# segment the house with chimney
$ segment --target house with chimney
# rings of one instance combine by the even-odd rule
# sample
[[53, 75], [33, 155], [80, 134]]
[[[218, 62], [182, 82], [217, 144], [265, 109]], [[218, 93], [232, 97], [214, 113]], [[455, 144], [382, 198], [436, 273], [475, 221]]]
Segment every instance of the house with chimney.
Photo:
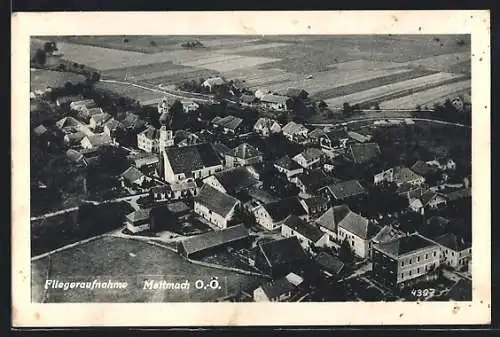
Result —
[[311, 169], [320, 165], [321, 164], [321, 160], [325, 157], [325, 153], [319, 149], [313, 147], [309, 147], [303, 151], [292, 158], [296, 162], [305, 169]]
[[293, 215], [289, 215], [285, 220], [281, 226], [281, 235], [286, 238], [295, 237], [298, 239], [303, 249], [308, 252], [313, 253], [313, 247], [325, 247], [329, 246], [329, 236], [314, 225], [308, 223], [302, 219], [297, 216]]
[[194, 212], [218, 227], [222, 229], [228, 228], [229, 223], [235, 214], [236, 208], [240, 206], [241, 204], [239, 200], [207, 184], [204, 184], [197, 196], [194, 199]]
[[302, 166], [300, 166], [297, 162], [293, 160], [287, 155], [285, 155], [276, 161], [273, 165], [280, 173], [284, 173], [289, 180], [293, 177], [299, 174], [303, 173], [304, 170]]
[[290, 197], [278, 201], [265, 204], [261, 203], [256, 207], [252, 209], [252, 213], [256, 221], [256, 223], [268, 230], [272, 231], [280, 227], [287, 217], [292, 214], [307, 220], [308, 215], [301, 202], [297, 197]]
[[263, 156], [261, 152], [257, 149], [251, 145], [247, 143], [243, 143], [233, 149], [229, 152], [225, 154], [225, 163], [227, 168], [231, 168], [241, 166], [247, 166], [261, 163], [263, 160]]

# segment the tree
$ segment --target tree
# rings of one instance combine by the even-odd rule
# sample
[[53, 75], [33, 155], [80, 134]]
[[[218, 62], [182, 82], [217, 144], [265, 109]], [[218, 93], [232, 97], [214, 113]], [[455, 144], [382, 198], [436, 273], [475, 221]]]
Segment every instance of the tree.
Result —
[[345, 102], [344, 104], [343, 102], [343, 106], [342, 110], [343, 114], [348, 116], [349, 115], [352, 113], [353, 109], [350, 105], [349, 103]]
[[173, 130], [177, 130], [181, 128], [184, 121], [184, 117], [183, 106], [180, 100], [175, 100], [171, 107], [169, 109], [170, 119], [170, 123], [169, 127]]
[[354, 255], [352, 250], [347, 239], [345, 239], [342, 243], [339, 249], [339, 259], [345, 263], [352, 263], [354, 260]]
[[45, 42], [44, 45], [43, 49], [45, 53], [52, 53], [58, 49], [55, 42], [53, 41], [49, 41], [51, 42]]
[[41, 49], [37, 49], [32, 59], [32, 63], [33, 62], [37, 65], [41, 66], [45, 65], [46, 61], [46, 53]]
[[129, 41], [129, 39], [128, 38], [124, 38], [123, 41], [124, 43], [128, 43]]
[[328, 106], [326, 102], [322, 101], [321, 100], [318, 104], [318, 108], [321, 110], [323, 110], [327, 108]]
[[156, 41], [152, 40], [150, 43], [151, 46], [156, 47], [157, 45]]

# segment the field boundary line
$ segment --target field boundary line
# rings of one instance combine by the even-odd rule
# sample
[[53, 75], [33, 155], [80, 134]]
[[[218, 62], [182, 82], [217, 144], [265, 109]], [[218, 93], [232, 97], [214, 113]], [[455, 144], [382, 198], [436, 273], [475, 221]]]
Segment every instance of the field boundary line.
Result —
[[107, 236], [107, 233], [103, 234], [100, 234], [100, 235], [89, 238], [70, 244], [67, 245], [53, 250], [42, 254], [31, 258], [31, 262], [33, 262], [56, 253], [76, 246], [96, 240], [103, 237]]

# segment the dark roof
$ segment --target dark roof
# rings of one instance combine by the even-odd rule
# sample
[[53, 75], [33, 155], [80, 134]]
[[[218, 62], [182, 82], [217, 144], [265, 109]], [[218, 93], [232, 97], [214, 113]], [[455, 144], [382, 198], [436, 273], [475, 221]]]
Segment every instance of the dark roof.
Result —
[[380, 250], [387, 253], [391, 255], [398, 256], [404, 255], [421, 249], [437, 245], [429, 240], [417, 234], [413, 234], [411, 235], [402, 237], [396, 240], [395, 240], [377, 245]]
[[261, 285], [261, 287], [266, 295], [269, 299], [274, 299], [295, 289], [296, 287], [291, 282], [286, 279], [286, 277], [283, 277], [267, 283]]
[[288, 88], [285, 94], [285, 96], [296, 98], [302, 97], [306, 97], [308, 96], [308, 92], [303, 89], [297, 88]]
[[256, 148], [251, 145], [247, 143], [242, 143], [231, 151], [228, 155], [239, 158], [244, 159], [248, 159], [253, 158], [258, 156], [262, 156], [262, 153], [257, 150]]
[[394, 181], [398, 183], [403, 183], [415, 180], [422, 177], [409, 169], [408, 167], [401, 166], [397, 166], [393, 168], [393, 171]]
[[362, 186], [358, 180], [350, 180], [348, 181], [341, 182], [327, 186], [328, 189], [336, 200], [343, 200], [360, 195], [364, 194], [368, 191]]
[[426, 176], [426, 175], [435, 173], [437, 171], [436, 167], [432, 166], [421, 160], [417, 160], [411, 167], [411, 170], [416, 173], [422, 176]]
[[317, 159], [320, 158], [326, 154], [321, 150], [317, 148], [311, 147], [309, 148], [307, 148], [296, 156], [295, 158], [299, 156], [302, 156], [307, 162], [312, 161]]
[[263, 102], [281, 104], [286, 104], [290, 99], [290, 98], [286, 96], [276, 95], [265, 95], [261, 97], [261, 101]]
[[160, 130], [150, 126], [140, 133], [141, 134], [145, 136], [147, 136], [145, 137], [152, 140], [156, 139], [159, 139], [160, 137]]
[[321, 252], [316, 256], [315, 260], [318, 265], [323, 269], [333, 274], [339, 274], [342, 270], [344, 267], [344, 263], [337, 257], [329, 254], [325, 252]]
[[318, 206], [326, 206], [328, 203], [328, 201], [324, 198], [320, 196], [312, 196], [312, 197], [304, 199], [301, 200], [306, 204], [306, 206], [309, 208], [314, 208]]
[[317, 128], [308, 133], [308, 137], [311, 138], [320, 138], [322, 136], [326, 135], [326, 133], [324, 129], [322, 128]]
[[327, 175], [320, 169], [316, 169], [306, 173], [304, 173], [297, 175], [297, 179], [299, 179], [306, 188], [306, 189], [310, 191], [314, 191], [331, 183], [338, 179]]
[[290, 197], [276, 202], [270, 203], [264, 206], [266, 210], [274, 221], [281, 221], [291, 214], [298, 215], [296, 216], [306, 215], [306, 212], [302, 205], [297, 197]]
[[308, 260], [307, 256], [296, 237], [287, 238], [271, 241], [263, 244], [259, 244], [259, 247], [267, 262], [270, 267], [296, 262], [304, 262]]
[[462, 188], [464, 189], [460, 189], [446, 193], [444, 195], [448, 201], [453, 201], [458, 200], [464, 198], [471, 197], [471, 189], [469, 188]]
[[382, 243], [391, 241], [399, 238], [406, 235], [406, 234], [395, 228], [390, 225], [385, 225], [379, 232], [372, 240], [375, 243]]
[[451, 300], [458, 301], [471, 301], [472, 299], [472, 281], [465, 279], [460, 279], [450, 290], [445, 296]]
[[275, 165], [291, 171], [293, 170], [302, 169], [302, 168], [298, 163], [293, 160], [287, 155], [285, 155], [276, 161], [274, 164]]
[[242, 124], [243, 120], [241, 118], [230, 115], [227, 116], [222, 118], [218, 117], [215, 117], [212, 121], [212, 123], [221, 127], [229, 129], [234, 131], [235, 130]]
[[133, 182], [139, 179], [144, 176], [144, 174], [134, 166], [131, 166], [121, 174], [121, 177], [128, 181], [132, 183]]
[[432, 199], [438, 195], [437, 192], [434, 191], [429, 189], [430, 190], [425, 191], [419, 198], [421, 201], [423, 206], [426, 206]]
[[171, 212], [175, 214], [178, 213], [182, 213], [190, 211], [190, 208], [182, 201], [178, 201], [176, 202], [170, 203], [166, 205], [167, 209]]
[[230, 193], [238, 193], [242, 190], [246, 188], [250, 187], [258, 183], [258, 182], [248, 170], [246, 167], [239, 167], [227, 170], [215, 173], [214, 175], [224, 188]]
[[207, 250], [208, 249], [231, 243], [237, 241], [248, 238], [249, 236], [249, 232], [247, 228], [243, 225], [237, 225], [220, 230], [208, 232], [206, 233], [187, 238], [180, 243], [183, 247], [187, 255]]
[[256, 97], [253, 95], [247, 95], [245, 94], [240, 97], [240, 101], [246, 103], [252, 103], [256, 101]]
[[131, 222], [139, 222], [148, 220], [150, 217], [150, 213], [151, 209], [149, 208], [147, 209], [140, 209], [131, 213], [126, 216], [127, 220]]
[[337, 222], [337, 226], [342, 228], [347, 231], [365, 240], [373, 238], [379, 231], [376, 225], [371, 222], [366, 218], [354, 212], [352, 212], [348, 207], [346, 211], [345, 207], [336, 211], [335, 213], [335, 207], [334, 210], [335, 219]]
[[122, 123], [113, 118], [111, 118], [104, 124], [108, 129], [113, 130], [117, 129], [122, 128], [124, 127]]
[[455, 251], [461, 251], [467, 248], [470, 248], [470, 244], [468, 244], [464, 241], [459, 239], [455, 234], [451, 233], [446, 233], [442, 235], [435, 238], [434, 237], [434, 241], [445, 247], [446, 247]]
[[202, 168], [215, 166], [221, 164], [216, 153], [211, 145], [207, 143], [181, 147], [168, 147], [165, 152], [174, 173], [174, 174], [191, 172]]
[[84, 137], [87, 138], [92, 146], [99, 146], [111, 143], [112, 141], [111, 137], [105, 133], [99, 133], [101, 134], [96, 134], [89, 136]]
[[318, 228], [313, 225], [306, 223], [305, 221], [294, 215], [290, 215], [285, 220], [284, 224], [295, 231], [299, 233], [313, 242], [316, 242], [322, 238], [325, 234]]
[[215, 152], [222, 156], [223, 156], [228, 153], [232, 151], [233, 150], [225, 145], [226, 144], [220, 143], [216, 143], [212, 144], [213, 148], [214, 148]]
[[196, 197], [195, 196], [195, 201], [203, 205], [215, 213], [225, 217], [227, 216], [239, 201], [231, 196], [220, 191], [205, 183]]
[[350, 147], [351, 154], [354, 162], [357, 164], [362, 164], [370, 162], [374, 160], [381, 154], [379, 146], [377, 143], [365, 143], [361, 144], [352, 144]]
[[276, 202], [280, 200], [280, 199], [274, 196], [262, 189], [254, 187], [253, 187], [248, 190], [247, 194], [252, 198], [261, 202], [265, 204]]
[[349, 137], [348, 132], [343, 129], [335, 129], [327, 132], [324, 134], [331, 140], [348, 139]]

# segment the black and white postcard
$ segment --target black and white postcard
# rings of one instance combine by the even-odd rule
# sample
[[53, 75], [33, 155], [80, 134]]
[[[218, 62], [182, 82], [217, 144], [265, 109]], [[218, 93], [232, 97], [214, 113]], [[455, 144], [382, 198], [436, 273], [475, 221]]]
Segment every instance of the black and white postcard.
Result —
[[490, 298], [489, 15], [488, 11], [372, 12], [233, 12], [97, 13], [19, 13], [13, 16], [12, 130], [13, 180], [13, 293], [14, 323], [20, 326], [129, 325], [139, 326], [258, 325], [472, 324], [490, 322]]

